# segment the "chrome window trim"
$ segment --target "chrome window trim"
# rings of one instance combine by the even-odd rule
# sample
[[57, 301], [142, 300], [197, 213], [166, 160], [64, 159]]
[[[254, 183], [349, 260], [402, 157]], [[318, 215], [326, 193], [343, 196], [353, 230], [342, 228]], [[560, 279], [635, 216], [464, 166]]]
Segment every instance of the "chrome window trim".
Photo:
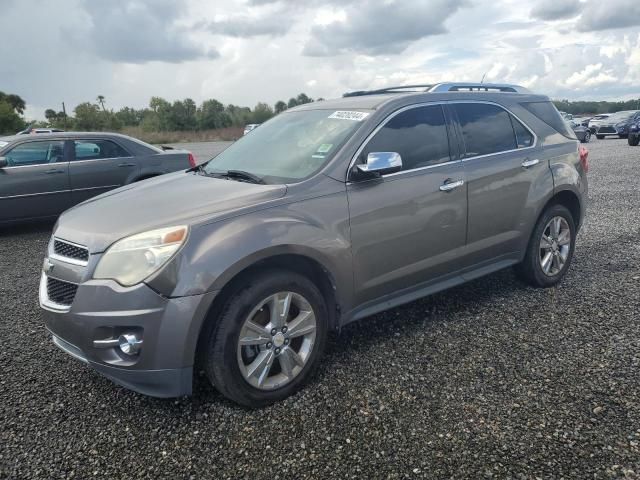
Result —
[[[346, 183], [349, 184], [355, 183], [349, 180], [349, 175], [359, 156], [370, 141], [389, 121], [397, 115], [411, 109], [427, 106], [454, 104], [475, 103], [494, 105], [500, 108], [519, 121], [533, 136], [533, 142], [532, 146], [519, 148], [470, 157], [464, 157], [458, 160], [453, 160], [441, 163], [392, 173], [380, 176], [383, 178], [411, 172], [429, 169], [442, 165], [449, 165], [460, 162], [465, 162], [470, 160], [484, 158], [490, 156], [519, 151], [523, 151], [536, 148], [538, 145], [538, 136], [522, 119], [505, 107], [495, 102], [479, 100], [444, 100], [446, 101], [423, 102], [410, 105], [401, 108], [391, 113], [367, 136], [354, 155], [349, 165], [346, 176]], [[514, 137], [517, 138], [514, 130]]]
[[60, 191], [42, 192], [28, 194], [24, 194], [8, 196], [0, 196], [0, 200], [8, 199], [21, 198], [36, 196], [48, 195], [62, 193], [67, 193], [72, 191], [70, 190], [58, 190]]
[[[453, 104], [461, 104], [470, 103], [494, 105], [502, 109], [517, 120], [533, 135], [534, 140], [532, 145], [528, 147], [517, 148], [508, 150], [504, 150], [487, 154], [479, 155], [468, 157], [463, 157], [462, 160], [464, 162], [475, 159], [485, 158], [490, 156], [522, 151], [536, 148], [538, 145], [538, 137], [534, 131], [519, 117], [505, 107], [495, 102], [479, 100], [453, 100], [446, 103]], [[514, 130], [514, 135], [517, 143], [517, 137]], [[462, 139], [463, 143], [464, 139]]]
[[51, 162], [43, 163], [28, 165], [17, 165], [7, 166], [2, 169], [4, 170], [10, 169], [25, 168], [40, 167], [48, 165], [53, 166], [53, 165], [68, 164], [69, 162], [65, 160], [66, 161], [58, 162]]
[[130, 157], [117, 157], [101, 158], [93, 159], [75, 160], [71, 160], [69, 161], [70, 165], [72, 165], [89, 162], [103, 161], [110, 160], [126, 159], [131, 158], [136, 158], [132, 156], [128, 156]]

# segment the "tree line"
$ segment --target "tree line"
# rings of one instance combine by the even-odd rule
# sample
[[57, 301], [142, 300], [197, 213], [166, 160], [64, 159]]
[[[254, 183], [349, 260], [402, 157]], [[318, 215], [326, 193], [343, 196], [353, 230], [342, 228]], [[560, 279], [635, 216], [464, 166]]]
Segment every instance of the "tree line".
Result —
[[297, 97], [290, 98], [288, 102], [278, 101], [272, 106], [261, 101], [252, 108], [229, 104], [225, 105], [215, 99], [208, 99], [197, 105], [193, 99], [176, 100], [172, 102], [160, 97], [151, 97], [148, 107], [138, 109], [130, 107], [123, 107], [116, 111], [105, 107], [106, 101], [105, 96], [99, 95], [95, 102], [85, 102], [78, 105], [73, 109], [73, 115], [67, 115], [62, 111], [47, 109], [45, 113], [47, 126], [69, 130], [91, 131], [110, 130], [118, 130], [124, 127], [140, 127], [147, 132], [190, 131], [196, 131], [236, 127], [242, 127], [247, 124], [264, 122], [273, 116], [295, 106], [322, 100], [315, 100], [301, 92]]
[[565, 99], [552, 101], [559, 110], [575, 115], [590, 115], [606, 113], [611, 113], [628, 110], [640, 110], [640, 99], [634, 99], [630, 100], [613, 102], [609, 101], [570, 101]]

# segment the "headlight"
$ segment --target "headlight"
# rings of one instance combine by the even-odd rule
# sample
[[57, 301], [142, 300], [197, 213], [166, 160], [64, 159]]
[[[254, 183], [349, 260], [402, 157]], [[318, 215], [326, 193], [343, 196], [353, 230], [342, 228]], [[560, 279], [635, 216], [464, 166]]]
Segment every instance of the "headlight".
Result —
[[108, 249], [99, 262], [93, 276], [94, 279], [112, 279], [124, 286], [131, 286], [141, 282], [162, 267], [179, 249], [187, 238], [188, 226], [177, 226], [154, 230], [138, 234], [119, 240]]

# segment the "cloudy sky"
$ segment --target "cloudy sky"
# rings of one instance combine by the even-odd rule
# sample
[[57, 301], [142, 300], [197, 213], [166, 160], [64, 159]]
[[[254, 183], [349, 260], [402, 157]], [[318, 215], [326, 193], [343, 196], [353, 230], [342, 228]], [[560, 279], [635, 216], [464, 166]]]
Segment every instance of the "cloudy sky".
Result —
[[486, 81], [518, 83], [555, 98], [586, 99], [640, 98], [640, 2], [625, 0], [480, 0], [27, 0], [0, 0], [0, 90], [21, 95], [28, 103], [27, 118], [40, 118], [45, 107], [59, 108], [63, 100], [70, 108], [83, 101], [93, 101], [99, 93], [106, 97], [108, 107], [145, 106], [152, 95], [174, 100], [189, 97], [199, 102], [212, 97], [224, 102], [250, 106], [261, 100], [271, 103], [304, 92], [313, 97], [336, 97], [349, 90], [449, 80], [479, 81], [486, 72]]

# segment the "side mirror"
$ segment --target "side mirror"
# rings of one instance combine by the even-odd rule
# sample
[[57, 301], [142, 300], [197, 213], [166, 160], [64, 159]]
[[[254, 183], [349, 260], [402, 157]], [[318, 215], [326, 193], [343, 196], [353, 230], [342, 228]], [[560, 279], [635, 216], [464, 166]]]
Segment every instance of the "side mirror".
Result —
[[366, 163], [357, 165], [356, 167], [357, 175], [368, 178], [375, 177], [385, 174], [396, 172], [402, 169], [402, 160], [400, 154], [396, 152], [372, 152], [368, 154]]
[[0, 169], [4, 168], [8, 166], [8, 161], [6, 157], [0, 157]]

